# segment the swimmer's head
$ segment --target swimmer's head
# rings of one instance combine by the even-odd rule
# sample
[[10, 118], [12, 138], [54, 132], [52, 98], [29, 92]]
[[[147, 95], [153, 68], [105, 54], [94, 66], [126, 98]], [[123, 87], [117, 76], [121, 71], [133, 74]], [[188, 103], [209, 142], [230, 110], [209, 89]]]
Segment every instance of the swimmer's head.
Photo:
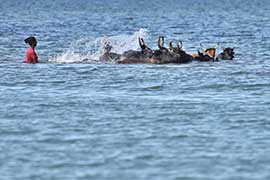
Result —
[[35, 37], [29, 37], [24, 40], [25, 43], [30, 45], [30, 46], [34, 48], [37, 44], [37, 41]]

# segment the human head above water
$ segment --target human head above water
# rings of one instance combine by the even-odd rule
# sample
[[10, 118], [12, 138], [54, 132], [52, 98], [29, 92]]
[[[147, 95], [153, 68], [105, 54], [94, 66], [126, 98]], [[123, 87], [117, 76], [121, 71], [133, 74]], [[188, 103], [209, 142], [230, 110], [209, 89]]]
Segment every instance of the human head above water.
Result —
[[37, 43], [37, 42], [36, 38], [32, 36], [33, 37], [29, 37], [24, 40], [25, 43], [30, 45], [32, 48], [36, 47]]

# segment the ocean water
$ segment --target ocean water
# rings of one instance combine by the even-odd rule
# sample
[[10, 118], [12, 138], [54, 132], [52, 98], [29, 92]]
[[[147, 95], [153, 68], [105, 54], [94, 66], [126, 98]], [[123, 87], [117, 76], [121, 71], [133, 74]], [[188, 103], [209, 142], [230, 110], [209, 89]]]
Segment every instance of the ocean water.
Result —
[[[266, 180], [270, 179], [270, 7], [270, 1], [232, 0], [188, 0], [170, 0], [166, 1], [150, 0], [45, 0], [14, 0], [6, 1], [0, 0], [0, 163], [0, 179], [7, 180], [28, 179], [35, 180], [90, 180], [130, 180], [134, 179], [177, 180]], [[147, 65], [143, 64], [129, 65], [122, 65], [111, 63], [102, 63], [98, 61], [103, 40], [112, 41], [113, 50], [120, 53], [126, 50], [138, 48], [137, 37], [144, 37], [149, 47], [156, 48], [157, 35], [165, 35], [166, 44], [169, 40], [182, 40], [187, 53], [197, 52], [201, 42], [205, 47], [219, 44], [218, 51], [225, 47], [235, 47], [236, 54], [234, 61], [206, 62], [194, 62], [182, 65]], [[33, 65], [22, 63], [27, 47], [22, 40], [33, 34], [38, 39], [37, 53], [42, 63]]]

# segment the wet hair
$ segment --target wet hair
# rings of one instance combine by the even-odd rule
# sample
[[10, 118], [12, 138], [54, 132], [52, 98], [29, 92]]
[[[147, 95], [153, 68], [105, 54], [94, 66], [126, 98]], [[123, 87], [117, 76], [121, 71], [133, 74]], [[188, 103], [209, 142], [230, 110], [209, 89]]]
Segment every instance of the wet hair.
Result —
[[35, 37], [29, 37], [24, 40], [25, 43], [30, 45], [31, 47], [35, 47], [37, 45], [37, 41]]

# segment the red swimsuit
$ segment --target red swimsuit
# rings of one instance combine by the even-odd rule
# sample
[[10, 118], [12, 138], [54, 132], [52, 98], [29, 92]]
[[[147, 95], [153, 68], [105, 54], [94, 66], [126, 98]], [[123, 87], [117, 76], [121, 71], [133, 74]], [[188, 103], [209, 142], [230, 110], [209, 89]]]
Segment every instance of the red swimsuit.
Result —
[[33, 48], [31, 47], [30, 46], [27, 50], [25, 62], [28, 63], [38, 63], [38, 58]]

